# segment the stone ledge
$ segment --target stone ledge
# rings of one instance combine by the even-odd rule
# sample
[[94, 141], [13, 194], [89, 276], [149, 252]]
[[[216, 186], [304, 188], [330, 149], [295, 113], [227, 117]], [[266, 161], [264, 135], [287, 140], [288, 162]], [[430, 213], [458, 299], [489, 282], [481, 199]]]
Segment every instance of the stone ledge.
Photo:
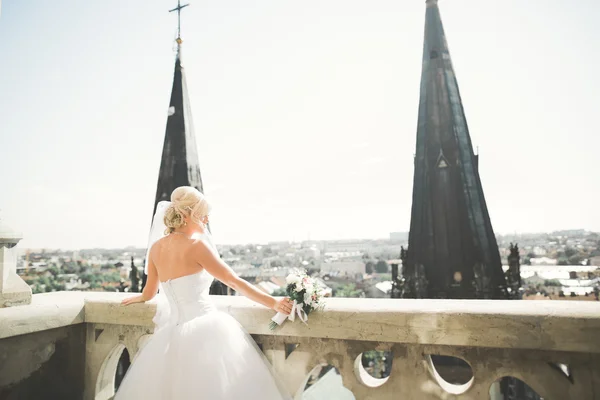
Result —
[[79, 292], [57, 292], [53, 293], [39, 294], [32, 296], [31, 304], [0, 309], [0, 339], [20, 335], [76, 324], [84, 322], [83, 303], [84, 294]]
[[[326, 312], [311, 314], [308, 327], [298, 322], [288, 323], [274, 332], [269, 331], [267, 325], [274, 312], [241, 297], [211, 296], [219, 309], [232, 315], [252, 334], [340, 339], [411, 344], [498, 348], [511, 348], [600, 353], [600, 342], [595, 338], [600, 329], [600, 303], [593, 302], [541, 301], [421, 300], [355, 299], [328, 298]], [[0, 309], [0, 339], [7, 337], [79, 323], [97, 323], [151, 326], [155, 307], [152, 302], [124, 307], [118, 303], [130, 294], [93, 292], [57, 292], [33, 296], [32, 305]]]
[[399, 300], [377, 299], [328, 299], [326, 312], [312, 314], [308, 326], [298, 323], [287, 323], [273, 333], [268, 330], [267, 325], [273, 313], [251, 303], [246, 298], [233, 298], [216, 302], [220, 309], [231, 314], [252, 334], [326, 338], [425, 345], [438, 345], [495, 348], [513, 348], [600, 353], [600, 342], [596, 338], [600, 323], [600, 302], [580, 302], [575, 308], [572, 301], [491, 301], [469, 300]]

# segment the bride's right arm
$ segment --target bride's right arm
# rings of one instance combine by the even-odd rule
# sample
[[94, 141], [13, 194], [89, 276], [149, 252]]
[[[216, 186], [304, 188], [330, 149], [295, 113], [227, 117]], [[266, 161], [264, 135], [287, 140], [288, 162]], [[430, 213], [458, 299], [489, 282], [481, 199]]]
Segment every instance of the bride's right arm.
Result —
[[153, 246], [148, 256], [148, 274], [146, 284], [143, 289], [142, 294], [124, 299], [121, 304], [126, 305], [145, 302], [150, 300], [157, 294], [159, 285], [157, 272], [156, 267], [152, 259], [152, 251], [155, 247]]
[[208, 272], [215, 278], [241, 294], [258, 303], [282, 313], [287, 314], [291, 313], [291, 301], [287, 298], [277, 299], [261, 291], [240, 277], [225, 263], [218, 257], [214, 253], [205, 242], [198, 240], [194, 246], [194, 253], [196, 261]]

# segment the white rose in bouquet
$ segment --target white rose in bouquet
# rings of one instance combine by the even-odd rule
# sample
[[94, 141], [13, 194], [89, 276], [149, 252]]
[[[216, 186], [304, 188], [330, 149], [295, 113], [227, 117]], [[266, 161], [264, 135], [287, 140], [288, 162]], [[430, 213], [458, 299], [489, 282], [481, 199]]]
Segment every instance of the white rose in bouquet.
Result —
[[299, 284], [301, 283], [301, 277], [296, 274], [289, 274], [286, 278], [286, 282], [288, 285], [293, 284], [300, 286]]

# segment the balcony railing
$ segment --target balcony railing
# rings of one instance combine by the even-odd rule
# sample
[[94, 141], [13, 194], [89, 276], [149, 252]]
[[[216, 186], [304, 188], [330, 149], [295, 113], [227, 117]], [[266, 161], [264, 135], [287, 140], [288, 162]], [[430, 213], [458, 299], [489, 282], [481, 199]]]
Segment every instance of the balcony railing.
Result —
[[[510, 376], [523, 381], [544, 399], [600, 399], [600, 304], [593, 302], [529, 301], [485, 301], [330, 299], [324, 312], [312, 314], [308, 326], [298, 323], [288, 323], [273, 333], [267, 329], [272, 312], [241, 297], [214, 296], [214, 300], [219, 309], [232, 315], [252, 334], [290, 391], [297, 394], [296, 398], [316, 399], [326, 395], [333, 399], [505, 399], [510, 389]], [[111, 399], [123, 362], [132, 359], [152, 334], [152, 319], [155, 306], [151, 303], [123, 307], [118, 304], [124, 295], [115, 293], [56, 292], [34, 296], [30, 305], [0, 309], [0, 398]], [[361, 354], [374, 350], [391, 352], [391, 368], [382, 380], [371, 376], [363, 364]], [[323, 378], [313, 383], [320, 370]]]

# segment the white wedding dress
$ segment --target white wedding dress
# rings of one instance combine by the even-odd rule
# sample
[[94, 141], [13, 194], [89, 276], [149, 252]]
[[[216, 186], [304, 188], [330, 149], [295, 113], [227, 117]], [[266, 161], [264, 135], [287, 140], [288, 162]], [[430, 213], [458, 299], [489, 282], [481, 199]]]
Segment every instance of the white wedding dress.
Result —
[[271, 400], [292, 399], [274, 376], [270, 365], [252, 338], [232, 316], [216, 310], [209, 297], [209, 288], [214, 278], [205, 271], [161, 283], [161, 292], [166, 298], [168, 305], [158, 301], [155, 333], [140, 351], [127, 372], [115, 396], [114, 400], [184, 400], [191, 399], [206, 400], [238, 400], [242, 399]]

